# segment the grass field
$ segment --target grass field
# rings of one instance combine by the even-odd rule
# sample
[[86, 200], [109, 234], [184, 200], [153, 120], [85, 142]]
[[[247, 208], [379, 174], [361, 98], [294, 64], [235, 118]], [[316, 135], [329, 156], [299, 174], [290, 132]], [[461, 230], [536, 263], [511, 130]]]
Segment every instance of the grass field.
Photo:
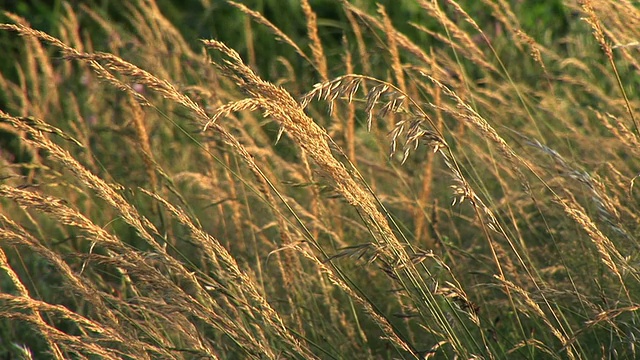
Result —
[[0, 26], [0, 215], [0, 359], [630, 359], [640, 357], [636, 345], [640, 336], [640, 189], [634, 185], [640, 173], [639, 85], [640, 9], [633, 1], [416, 0], [375, 4], [368, 1], [189, 1], [183, 8], [170, 1], [139, 0], [128, 2], [96, 1], [92, 7], [79, 2], [27, 2], [5, 9]]

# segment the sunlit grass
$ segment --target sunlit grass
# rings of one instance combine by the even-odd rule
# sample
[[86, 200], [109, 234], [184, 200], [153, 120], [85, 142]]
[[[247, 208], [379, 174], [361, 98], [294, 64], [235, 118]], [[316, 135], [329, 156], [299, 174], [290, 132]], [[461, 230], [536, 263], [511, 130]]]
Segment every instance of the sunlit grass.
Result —
[[6, 12], [1, 35], [18, 45], [12, 67], [1, 74], [0, 173], [0, 354], [20, 358], [345, 358], [636, 358], [638, 294], [638, 193], [637, 70], [638, 8], [622, 2], [564, 2], [565, 26], [527, 33], [531, 20], [521, 8], [502, 1], [477, 3], [417, 1], [406, 7], [419, 22], [401, 23], [395, 9], [343, 2], [335, 21], [322, 18], [313, 2], [299, 2], [303, 35], [279, 28], [279, 19], [237, 2], [210, 8], [241, 21], [243, 30], [226, 39], [185, 39], [152, 0], [142, 0], [119, 10], [116, 21], [101, 10], [67, 5], [52, 34], [35, 30], [24, 18]]

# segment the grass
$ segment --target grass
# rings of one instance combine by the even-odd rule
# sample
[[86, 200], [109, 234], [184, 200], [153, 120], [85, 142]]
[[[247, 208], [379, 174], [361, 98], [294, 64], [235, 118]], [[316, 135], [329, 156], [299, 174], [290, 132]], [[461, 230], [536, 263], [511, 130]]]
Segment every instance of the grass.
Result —
[[[0, 65], [0, 355], [9, 358], [147, 359], [244, 358], [355, 359], [359, 358], [608, 359], [636, 358], [640, 281], [638, 194], [638, 48], [640, 8], [623, 1], [555, 1], [548, 18], [531, 18], [542, 10], [528, 2], [412, 1], [400, 8], [357, 2], [291, 2], [280, 14], [297, 14], [290, 19], [275, 15], [272, 2], [202, 2], [202, 22], [174, 24], [153, 0], [138, 0], [123, 8], [56, 3], [58, 17], [39, 21], [52, 27], [40, 32], [24, 18], [5, 11], [0, 38], [11, 57]], [[214, 19], [216, 39], [199, 34], [207, 19]], [[191, 12], [180, 19], [198, 19]]]

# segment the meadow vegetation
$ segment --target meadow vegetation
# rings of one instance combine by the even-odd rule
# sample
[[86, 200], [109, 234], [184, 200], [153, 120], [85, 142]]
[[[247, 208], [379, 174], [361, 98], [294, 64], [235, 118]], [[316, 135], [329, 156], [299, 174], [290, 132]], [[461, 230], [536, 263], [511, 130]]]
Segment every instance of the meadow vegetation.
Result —
[[639, 84], [640, 9], [630, 1], [559, 1], [455, 0], [370, 1], [191, 1], [192, 11], [180, 10], [169, 1], [140, 0], [89, 5], [57, 1], [50, 18], [27, 17], [38, 9], [18, 7], [2, 14], [0, 33], [4, 59], [0, 63], [0, 358], [109, 359], [626, 359], [639, 357], [640, 261], [640, 188], [634, 185], [640, 173]]

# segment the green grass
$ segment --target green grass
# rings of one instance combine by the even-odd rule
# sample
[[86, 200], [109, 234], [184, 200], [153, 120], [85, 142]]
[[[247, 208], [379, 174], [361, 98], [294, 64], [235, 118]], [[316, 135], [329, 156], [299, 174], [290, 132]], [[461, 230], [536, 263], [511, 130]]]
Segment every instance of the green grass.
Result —
[[0, 358], [193, 359], [296, 358], [349, 359], [390, 358], [579, 359], [637, 358], [639, 273], [638, 258], [638, 197], [637, 60], [638, 8], [618, 1], [588, 2], [428, 1], [382, 2], [379, 8], [366, 1], [250, 2], [189, 1], [182, 6], [166, 1], [139, 0], [126, 7], [117, 2], [23, 3], [6, 8], [0, 38], [5, 53], [0, 66]]

